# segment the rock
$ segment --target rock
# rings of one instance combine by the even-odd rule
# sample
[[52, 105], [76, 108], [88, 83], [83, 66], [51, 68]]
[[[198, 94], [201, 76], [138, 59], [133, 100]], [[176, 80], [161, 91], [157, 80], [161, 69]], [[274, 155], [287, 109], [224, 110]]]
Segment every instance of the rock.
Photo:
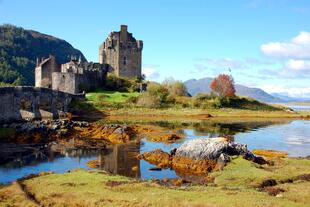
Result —
[[217, 160], [221, 155], [222, 154], [230, 155], [230, 156], [234, 155], [238, 155], [245, 154], [249, 152], [246, 145], [230, 142], [225, 138], [210, 138], [206, 139], [203, 138], [199, 139], [194, 139], [184, 143], [176, 150], [175, 156], [184, 157], [189, 158], [195, 160]]
[[279, 194], [285, 192], [285, 190], [281, 188], [273, 187], [267, 187], [265, 190], [264, 188], [265, 192], [266, 192], [271, 196], [283, 197], [283, 195], [281, 194]]
[[219, 170], [223, 168], [230, 160], [230, 156], [239, 155], [243, 155], [247, 159], [261, 164], [265, 164], [267, 162], [261, 157], [257, 157], [252, 153], [248, 150], [246, 145], [235, 143], [229, 138], [222, 138], [195, 139], [186, 142], [176, 149], [171, 150], [170, 154], [159, 149], [149, 152], [144, 153], [138, 156], [139, 159], [143, 159], [161, 168], [172, 168], [179, 174], [187, 175], [188, 174], [206, 174], [213, 170]]
[[141, 155], [138, 155], [137, 158], [139, 159], [143, 159], [147, 161], [152, 164], [154, 164], [161, 168], [167, 168], [171, 167], [171, 159], [172, 159], [171, 155], [165, 152], [160, 149], [158, 149], [150, 152], [146, 152]]
[[268, 187], [276, 186], [277, 185], [277, 181], [274, 179], [267, 179], [263, 181], [259, 186], [260, 190], [261, 189]]

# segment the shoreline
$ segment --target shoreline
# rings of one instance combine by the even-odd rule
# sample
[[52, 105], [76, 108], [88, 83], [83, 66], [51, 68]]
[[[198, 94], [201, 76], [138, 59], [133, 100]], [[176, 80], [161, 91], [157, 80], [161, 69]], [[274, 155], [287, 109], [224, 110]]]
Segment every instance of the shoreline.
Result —
[[310, 111], [296, 111], [292, 112], [280, 111], [255, 111], [251, 110], [229, 109], [208, 110], [194, 109], [151, 109], [143, 108], [129, 109], [122, 108], [120, 109], [116, 109], [100, 110], [96, 111], [80, 112], [78, 116], [74, 116], [74, 119], [78, 120], [80, 119], [89, 121], [102, 119], [111, 120], [131, 120], [135, 119], [140, 120], [167, 120], [165, 119], [174, 120], [184, 119], [187, 120], [220, 120], [218, 121], [229, 119], [237, 120], [256, 119], [262, 120], [265, 119], [273, 119], [310, 120]]

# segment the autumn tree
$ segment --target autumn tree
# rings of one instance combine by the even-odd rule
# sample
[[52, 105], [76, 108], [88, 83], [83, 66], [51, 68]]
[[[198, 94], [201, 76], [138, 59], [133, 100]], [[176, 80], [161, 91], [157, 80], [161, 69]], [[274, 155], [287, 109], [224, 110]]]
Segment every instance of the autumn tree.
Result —
[[210, 87], [213, 91], [219, 94], [220, 96], [225, 97], [233, 97], [235, 96], [235, 92], [234, 81], [231, 75], [221, 74], [211, 82]]

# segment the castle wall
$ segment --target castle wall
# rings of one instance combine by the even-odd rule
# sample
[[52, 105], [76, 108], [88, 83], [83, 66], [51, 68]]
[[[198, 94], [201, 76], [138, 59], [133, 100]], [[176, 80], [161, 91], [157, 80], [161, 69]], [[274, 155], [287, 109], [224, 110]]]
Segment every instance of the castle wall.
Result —
[[102, 64], [108, 64], [113, 71], [114, 71], [117, 76], [119, 76], [119, 34], [116, 34], [116, 35], [110, 38], [107, 38], [107, 39], [100, 48], [99, 51], [99, 63]]
[[56, 90], [65, 92], [73, 94], [75, 94], [79, 93], [79, 75], [74, 73], [67, 73], [56, 72], [52, 73], [52, 82], [53, 90]]
[[0, 104], [0, 122], [3, 123], [18, 121], [37, 119], [49, 119], [65, 117], [68, 111], [69, 105], [73, 100], [79, 100], [85, 97], [81, 95], [75, 95], [52, 90], [47, 88], [25, 87], [0, 87], [0, 97], [1, 95]]
[[50, 57], [42, 61], [35, 69], [35, 86], [37, 87], [52, 88], [52, 73], [55, 72], [59, 72], [60, 70], [60, 68], [56, 61], [56, 60], [54, 56], [50, 56]]
[[119, 62], [120, 68], [118, 72], [118, 75], [122, 77], [131, 77], [129, 78], [141, 77], [141, 51], [140, 51], [135, 48], [129, 48], [125, 49], [121, 49], [119, 53], [120, 55], [120, 60]]
[[100, 68], [102, 69], [92, 70], [83, 70], [83, 73], [78, 74], [76, 73], [68, 72], [70, 73], [64, 72], [66, 73], [60, 72], [54, 72], [52, 75], [52, 82], [53, 90], [57, 90], [65, 92], [74, 94], [81, 93], [84, 91], [87, 91], [95, 89], [101, 86], [102, 86], [105, 81], [106, 74], [107, 72], [105, 68]]

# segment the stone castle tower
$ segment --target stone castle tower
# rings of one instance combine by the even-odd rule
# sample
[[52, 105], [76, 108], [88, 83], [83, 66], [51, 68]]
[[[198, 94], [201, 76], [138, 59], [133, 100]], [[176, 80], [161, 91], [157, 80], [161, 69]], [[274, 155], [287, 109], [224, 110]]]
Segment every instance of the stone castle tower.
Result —
[[38, 57], [37, 60], [35, 71], [35, 86], [38, 87], [52, 88], [52, 73], [55, 72], [60, 72], [60, 68], [57, 62], [56, 63], [56, 59], [54, 56], [50, 55], [49, 57], [45, 59], [43, 58], [39, 59]]
[[137, 77], [139, 78], [143, 75], [141, 74], [142, 60], [141, 62], [142, 57], [143, 41], [135, 39], [132, 34], [127, 31], [127, 25], [121, 25], [121, 32], [111, 32], [108, 37], [103, 43], [100, 47], [99, 52], [99, 64], [106, 64], [110, 65], [110, 67], [114, 72], [116, 76], [121, 77], [127, 77], [132, 78]]

